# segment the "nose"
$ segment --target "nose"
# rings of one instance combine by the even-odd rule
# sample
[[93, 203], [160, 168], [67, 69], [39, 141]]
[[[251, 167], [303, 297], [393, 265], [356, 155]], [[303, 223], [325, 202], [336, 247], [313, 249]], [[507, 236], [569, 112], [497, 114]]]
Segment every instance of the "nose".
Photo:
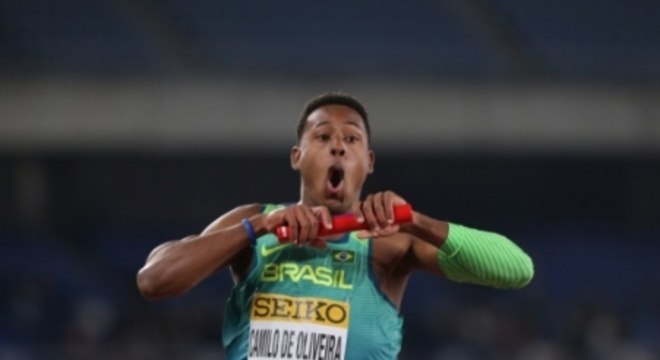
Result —
[[341, 139], [336, 139], [336, 140], [332, 142], [330, 151], [332, 156], [344, 156], [345, 154], [345, 150], [344, 145]]
[[334, 156], [344, 156], [345, 152], [345, 150], [343, 148], [339, 149], [333, 147], [331, 150], [331, 154]]

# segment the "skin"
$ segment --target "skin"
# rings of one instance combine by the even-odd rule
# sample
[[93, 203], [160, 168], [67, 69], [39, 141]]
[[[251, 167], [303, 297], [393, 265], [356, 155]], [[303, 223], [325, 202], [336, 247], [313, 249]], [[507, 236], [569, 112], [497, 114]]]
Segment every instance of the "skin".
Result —
[[[406, 203], [404, 198], [392, 191], [384, 191], [366, 195], [363, 200], [361, 192], [366, 179], [374, 170], [375, 156], [369, 147], [367, 132], [362, 117], [351, 108], [343, 105], [326, 105], [317, 109], [308, 116], [305, 130], [298, 144], [292, 148], [290, 156], [291, 166], [301, 175], [300, 200], [296, 205], [265, 214], [261, 213], [261, 203], [240, 206], [219, 217], [200, 234], [161, 244], [152, 251], [137, 276], [137, 284], [143, 296], [149, 299], [160, 299], [181, 295], [215, 272], [229, 266], [235, 282], [247, 276], [252, 254], [246, 232], [240, 222], [244, 218], [249, 218], [258, 236], [273, 231], [278, 226], [285, 223], [291, 227], [291, 240], [299, 246], [313, 246], [324, 247], [339, 236], [322, 238], [317, 236], [320, 227], [329, 226], [333, 214], [353, 212], [360, 222], [367, 222], [369, 230], [361, 232], [360, 236], [374, 238], [372, 266], [383, 292], [396, 306], [400, 307], [408, 278], [413, 271], [420, 270], [442, 275], [437, 260], [437, 252], [446, 240], [448, 226], [446, 222], [434, 219], [418, 212], [413, 212], [413, 221], [404, 225], [393, 224], [393, 206]], [[343, 168], [344, 177], [337, 189], [329, 185], [329, 169], [334, 166]]]

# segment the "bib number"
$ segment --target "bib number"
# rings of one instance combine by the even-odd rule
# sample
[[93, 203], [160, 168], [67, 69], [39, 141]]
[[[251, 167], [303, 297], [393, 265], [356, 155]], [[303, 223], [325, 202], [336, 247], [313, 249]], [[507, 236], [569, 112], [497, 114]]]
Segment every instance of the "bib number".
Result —
[[350, 314], [350, 304], [323, 298], [309, 297], [293, 297], [277, 294], [255, 294], [252, 301], [248, 350], [248, 359], [253, 360], [279, 359], [296, 360], [300, 359], [341, 360], [345, 359], [345, 352]]

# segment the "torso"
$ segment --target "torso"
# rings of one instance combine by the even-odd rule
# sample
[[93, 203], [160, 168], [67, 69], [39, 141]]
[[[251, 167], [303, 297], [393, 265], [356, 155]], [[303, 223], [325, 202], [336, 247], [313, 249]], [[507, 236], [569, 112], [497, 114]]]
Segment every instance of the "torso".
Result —
[[[291, 354], [293, 359], [321, 351], [327, 359], [395, 359], [400, 347], [402, 320], [398, 313], [397, 305], [390, 300], [391, 296], [402, 290], [406, 281], [384, 281], [383, 286], [378, 283], [384, 272], [386, 262], [395, 260], [396, 251], [386, 251], [391, 245], [380, 248], [377, 243], [383, 240], [383, 246], [397, 239], [359, 239], [352, 233], [337, 241], [328, 242], [328, 249], [320, 249], [279, 244], [274, 236], [270, 234], [260, 237], [253, 253], [253, 265], [236, 286], [228, 303], [223, 332], [223, 341], [229, 359], [243, 359], [252, 354], [255, 359], [272, 359], [278, 356]], [[285, 341], [292, 333], [296, 337]], [[389, 294], [382, 293], [381, 288], [386, 290]], [[344, 312], [348, 317], [342, 321]]]

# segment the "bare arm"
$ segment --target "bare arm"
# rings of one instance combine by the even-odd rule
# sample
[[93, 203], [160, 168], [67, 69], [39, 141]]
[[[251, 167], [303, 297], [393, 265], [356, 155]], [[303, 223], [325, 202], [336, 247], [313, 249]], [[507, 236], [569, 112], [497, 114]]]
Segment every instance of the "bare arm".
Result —
[[257, 237], [274, 231], [277, 226], [287, 223], [291, 230], [291, 241], [300, 245], [309, 244], [315, 246], [325, 246], [324, 240], [318, 239], [317, 232], [321, 224], [331, 224], [331, 217], [328, 209], [323, 207], [312, 208], [301, 205], [290, 206], [264, 214], [260, 203], [238, 207], [219, 218], [211, 224], [199, 235], [190, 236], [180, 240], [166, 242], [153, 250], [147, 259], [146, 263], [139, 271], [137, 277], [138, 287], [143, 296], [149, 299], [157, 299], [177, 296], [186, 292], [216, 271], [230, 265], [235, 281], [240, 280], [248, 270], [252, 254], [247, 233], [240, 221], [248, 217]]
[[244, 251], [248, 246], [248, 239], [244, 228], [240, 223], [241, 219], [251, 217], [259, 213], [261, 208], [261, 204], [252, 204], [238, 207], [222, 216], [212, 223], [199, 235], [189, 236], [180, 240], [169, 241], [158, 246], [149, 255], [144, 266], [140, 269], [137, 275], [137, 281], [138, 287], [143, 296], [149, 299], [161, 299], [181, 295], [209, 276], [217, 270], [221, 269], [234, 262], [240, 262], [249, 252]]

